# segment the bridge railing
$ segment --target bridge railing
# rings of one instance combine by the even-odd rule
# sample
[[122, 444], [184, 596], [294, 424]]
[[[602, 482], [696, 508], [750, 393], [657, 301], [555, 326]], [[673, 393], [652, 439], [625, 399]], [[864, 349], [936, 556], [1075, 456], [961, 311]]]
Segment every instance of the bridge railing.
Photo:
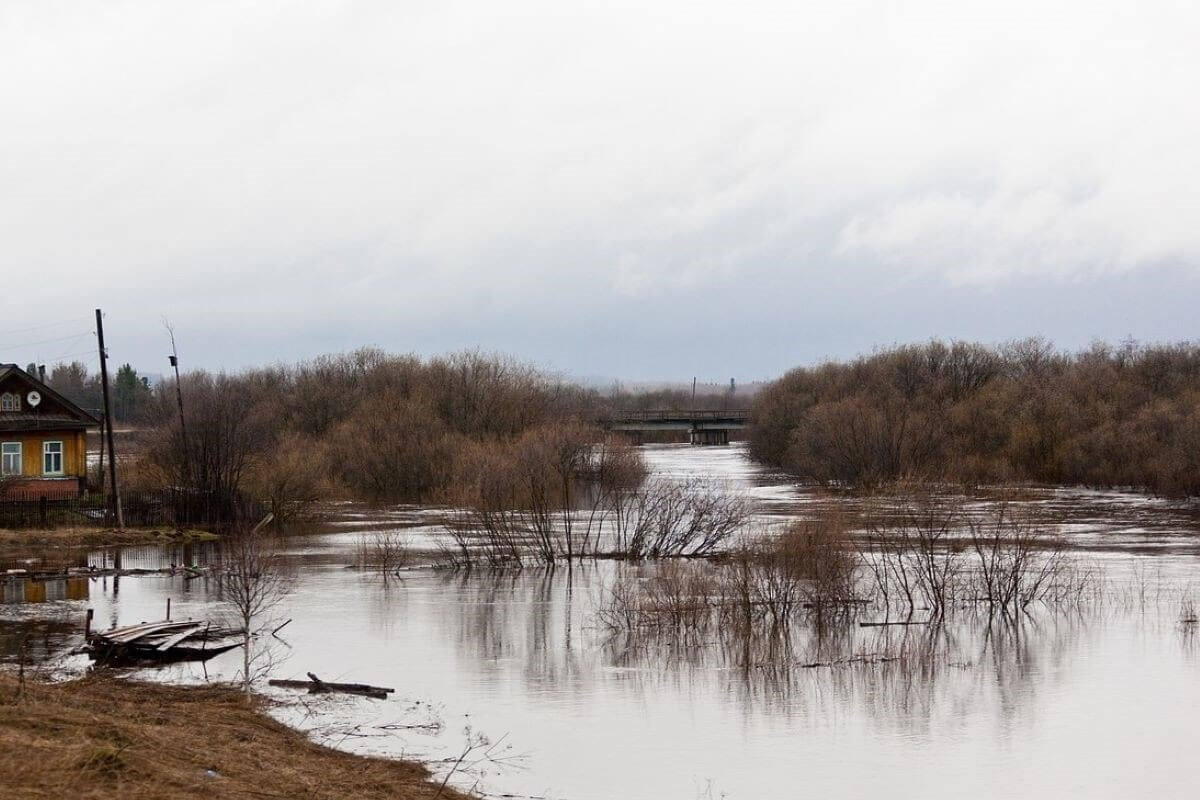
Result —
[[654, 421], [691, 422], [718, 420], [743, 423], [749, 420], [749, 412], [740, 410], [652, 410], [615, 413], [602, 418], [606, 422], [650, 422]]

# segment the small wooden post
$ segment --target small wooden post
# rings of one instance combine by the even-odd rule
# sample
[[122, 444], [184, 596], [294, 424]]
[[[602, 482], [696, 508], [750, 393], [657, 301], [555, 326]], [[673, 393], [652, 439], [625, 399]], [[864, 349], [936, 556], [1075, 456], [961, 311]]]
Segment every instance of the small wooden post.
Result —
[[167, 598], [166, 613], [166, 621], [171, 621], [171, 598], [169, 597]]
[[94, 609], [88, 608], [86, 612], [85, 627], [85, 641], [90, 639], [90, 633], [94, 615]]

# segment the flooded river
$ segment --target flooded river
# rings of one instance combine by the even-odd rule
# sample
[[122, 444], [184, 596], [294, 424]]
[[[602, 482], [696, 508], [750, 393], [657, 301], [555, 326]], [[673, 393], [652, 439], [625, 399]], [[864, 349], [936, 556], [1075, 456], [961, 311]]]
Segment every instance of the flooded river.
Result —
[[[490, 571], [409, 570], [399, 582], [351, 569], [359, 530], [352, 515], [330, 532], [288, 539], [298, 567], [293, 589], [275, 613], [288, 624], [272, 647], [272, 676], [360, 681], [397, 688], [391, 701], [329, 697], [312, 700], [270, 690], [282, 702], [274, 713], [329, 743], [352, 751], [454, 761], [474, 743], [453, 781], [495, 796], [567, 800], [828, 797], [1194, 797], [1193, 728], [1200, 715], [1200, 647], [1186, 607], [1194, 581], [1200, 591], [1200, 540], [1193, 510], [1137, 495], [1060, 490], [1031, 493], [1026, 502], [1054, 514], [1064, 535], [1113, 588], [1110, 602], [1038, 614], [1006, 626], [968, 617], [938, 626], [804, 628], [784, 638], [717, 630], [689, 640], [613, 638], [598, 622], [596, 612], [619, 571], [651, 572], [656, 566], [603, 561], [554, 570]], [[142, 576], [8, 585], [0, 611], [0, 657], [12, 660], [18, 641], [40, 656], [79, 645], [85, 609], [94, 608], [99, 628], [161, 618], [170, 597], [175, 618], [209, 618], [218, 602], [209, 578]], [[755, 496], [765, 516], [792, 517], [823, 501], [751, 465], [742, 449], [657, 445], [644, 448], [655, 474], [717, 477]], [[149, 678], [188, 682], [230, 678], [241, 666], [236, 650], [207, 663], [136, 673]], [[436, 534], [436, 511], [398, 508], [390, 517], [417, 543]], [[179, 548], [125, 550], [124, 566], [158, 567], [185, 560]], [[82, 656], [58, 659], [66, 669], [84, 669]]]

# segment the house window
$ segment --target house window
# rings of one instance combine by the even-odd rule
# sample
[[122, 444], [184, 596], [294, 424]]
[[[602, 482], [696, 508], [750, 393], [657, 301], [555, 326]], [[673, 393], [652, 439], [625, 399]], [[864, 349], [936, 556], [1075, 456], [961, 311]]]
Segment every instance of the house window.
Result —
[[20, 475], [22, 472], [22, 444], [19, 442], [5, 442], [0, 445], [0, 475]]
[[48, 441], [43, 443], [43, 471], [45, 475], [59, 475], [63, 474], [63, 443], [60, 441]]
[[11, 412], [21, 411], [20, 396], [16, 394], [6, 393], [0, 396], [0, 411]]

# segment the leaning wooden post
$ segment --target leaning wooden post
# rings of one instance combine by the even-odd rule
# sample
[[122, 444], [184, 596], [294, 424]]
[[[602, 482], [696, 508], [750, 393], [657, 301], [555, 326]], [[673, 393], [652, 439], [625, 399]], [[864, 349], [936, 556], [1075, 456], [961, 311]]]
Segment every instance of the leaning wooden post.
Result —
[[117, 480], [115, 447], [114, 447], [112, 419], [109, 395], [109, 385], [106, 361], [107, 357], [104, 339], [101, 309], [95, 309], [96, 319], [104, 412], [109, 459], [110, 484], [113, 497], [113, 505], [118, 529], [124, 529], [124, 520]]

